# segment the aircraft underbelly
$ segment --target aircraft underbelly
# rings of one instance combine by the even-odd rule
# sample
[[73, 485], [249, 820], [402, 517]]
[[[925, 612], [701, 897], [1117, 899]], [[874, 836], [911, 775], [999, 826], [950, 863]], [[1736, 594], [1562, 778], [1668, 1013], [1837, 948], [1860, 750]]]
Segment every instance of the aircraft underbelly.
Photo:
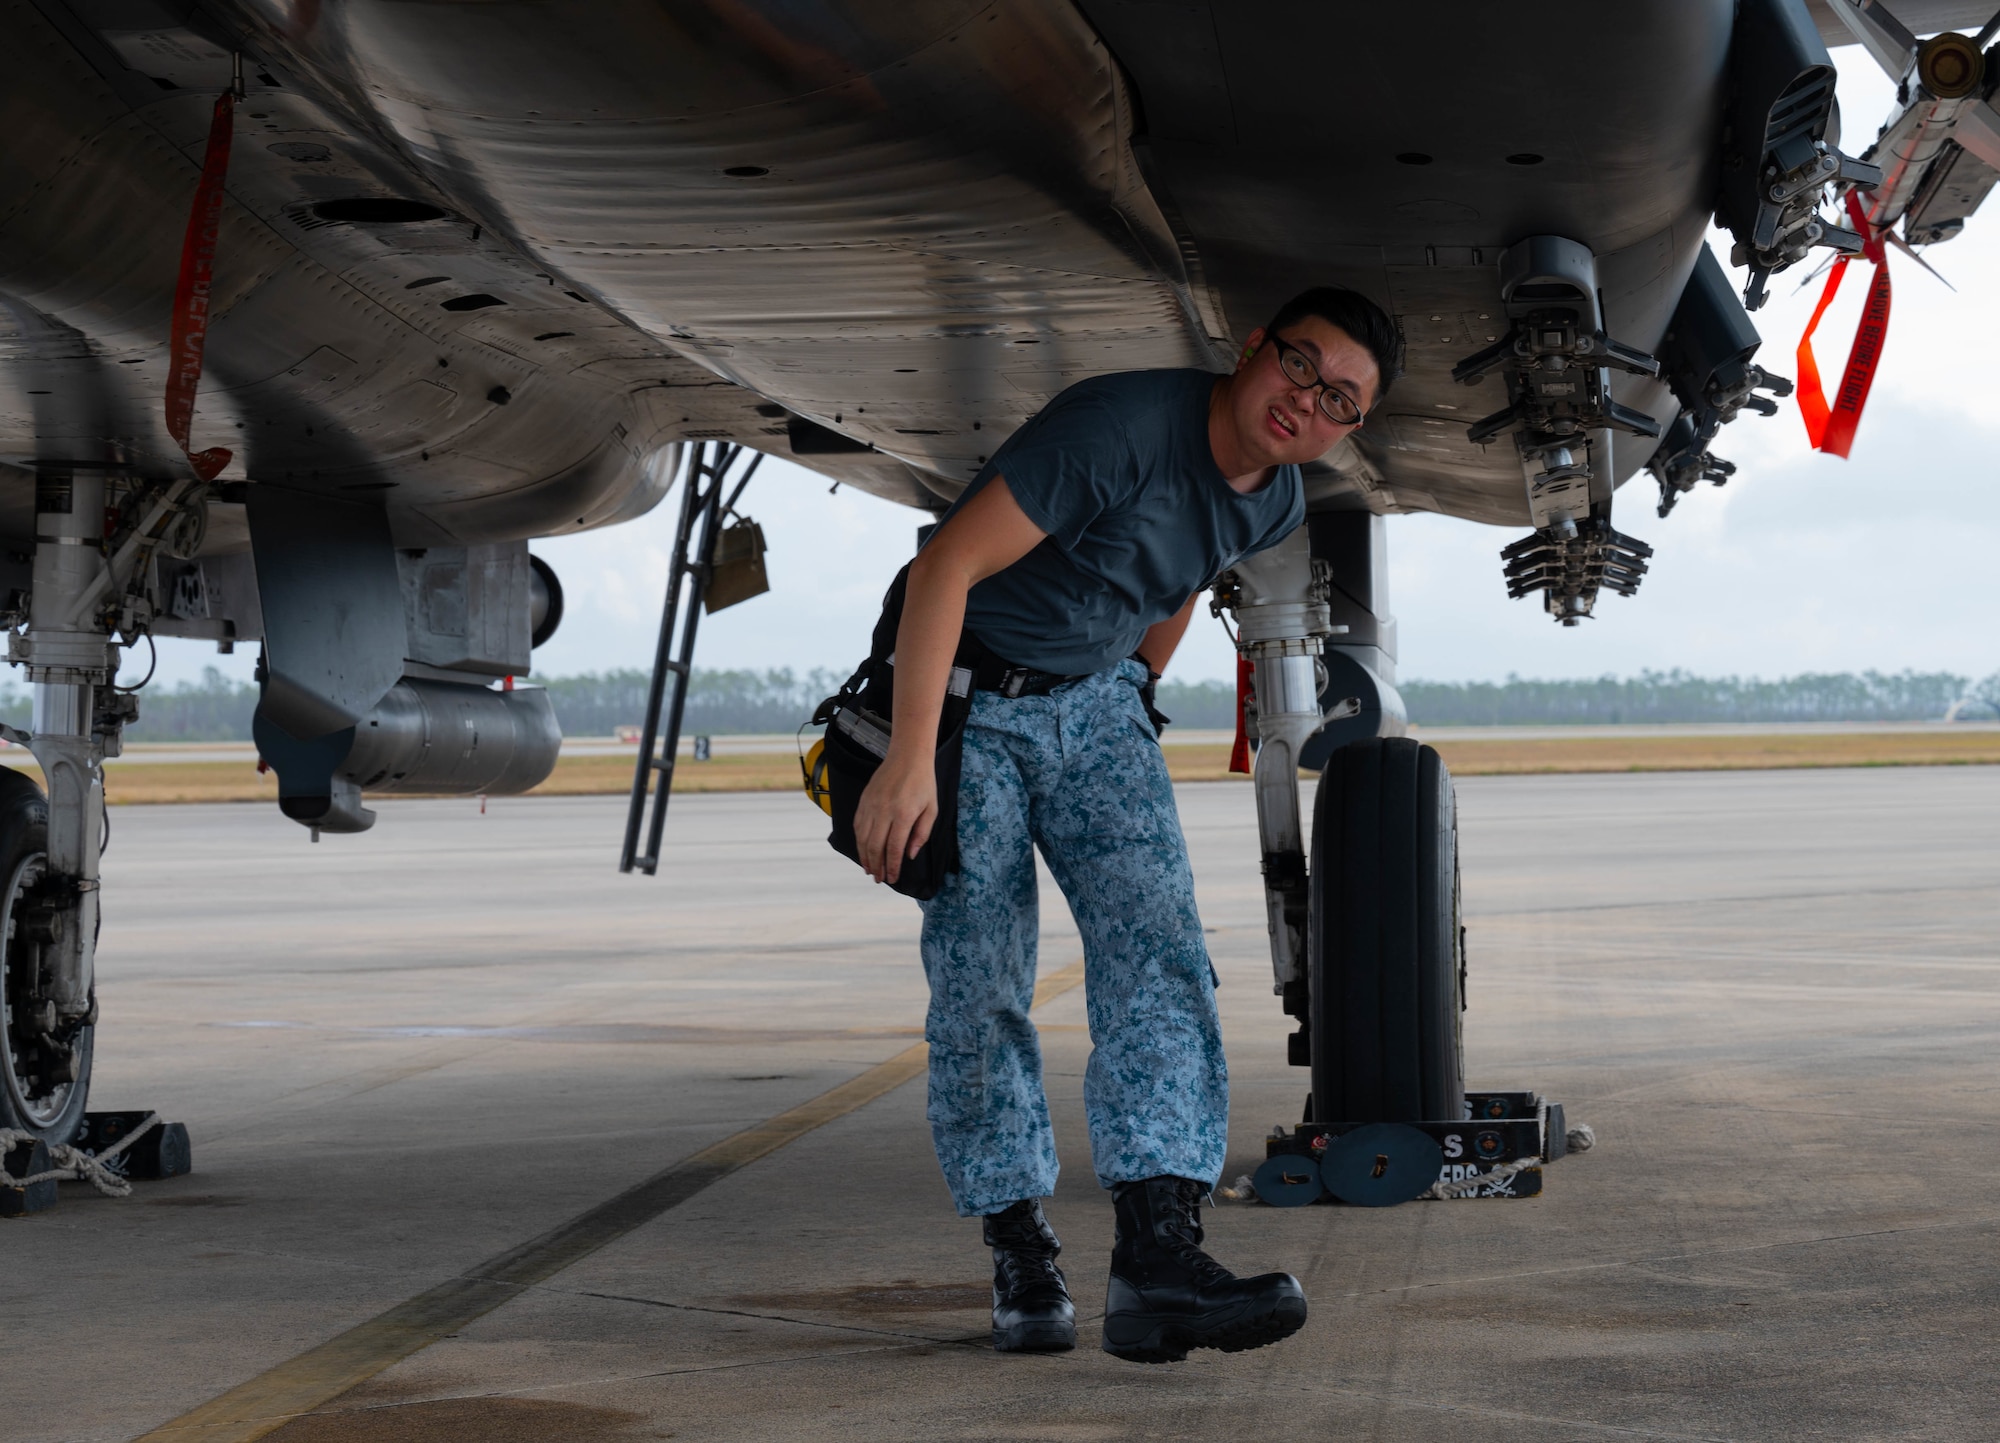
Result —
[[[1524, 234], [1562, 233], [1597, 252], [1612, 332], [1642, 349], [1658, 342], [1704, 233], [1733, 7], [1728, 0], [1544, 7], [1531, 25], [1486, 5], [1435, 6], [1420, 28], [1402, 10], [1281, 4], [1161, 5], [1124, 0], [911, 6], [858, 1], [789, 11], [782, 31], [740, 12], [653, 5], [347, 6], [323, 20], [299, 51], [374, 110], [441, 186], [517, 237], [526, 250], [688, 357], [950, 482], [969, 477], [1003, 436], [1070, 380], [1105, 369], [1215, 363], [1220, 342], [1251, 330], [1285, 296], [1313, 282], [1353, 283], [1391, 302], [1411, 338], [1411, 372], [1378, 424], [1314, 481], [1320, 495], [1379, 509], [1437, 509], [1504, 524], [1526, 520], [1519, 465], [1506, 439], [1473, 448], [1462, 434], [1498, 392], [1453, 386], [1449, 368], [1498, 332], [1497, 254]], [[1670, 420], [1675, 405], [1659, 383], [1619, 380], [1618, 400]], [[1649, 448], [1620, 446], [1613, 472], [1629, 477]]]
[[[1660, 0], [1611, 7], [1579, 0], [1521, 10], [1460, 2], [1410, 7], [1275, 3], [1159, 6], [1140, 0], [1081, 0], [1130, 71], [1145, 103], [1147, 173], [1181, 222], [1233, 330], [1244, 333], [1305, 285], [1348, 283], [1390, 303], [1409, 340], [1409, 374], [1354, 445], [1365, 459], [1333, 457], [1368, 489], [1371, 471], [1390, 495], [1367, 505], [1436, 510], [1498, 523], [1527, 524], [1520, 468], [1507, 437], [1478, 449], [1465, 442], [1465, 424], [1505, 404], [1496, 386], [1456, 386], [1450, 368], [1501, 334], [1497, 255], [1525, 235], [1559, 234], [1596, 252], [1609, 332], [1645, 350], [1659, 342], [1703, 237], [1711, 208], [1718, 121], [1734, 12], [1732, 0]], [[1677, 407], [1660, 383], [1615, 379], [1616, 399], [1670, 421]], [[1619, 444], [1613, 470], [1622, 481], [1644, 462], [1650, 443]]]
[[750, 14], [671, 5], [582, 3], [500, 6], [349, 5], [329, 14], [299, 48], [330, 79], [364, 100], [446, 191], [514, 236], [530, 254], [676, 350], [806, 416], [962, 484], [1002, 439], [1068, 381], [1108, 369], [1214, 364], [1218, 355], [1195, 327], [1173, 240], [1128, 152], [1129, 104], [1111, 56], [1065, 0], [997, 6], [863, 3], [794, 8], [780, 31]]
[[[367, 151], [326, 161], [301, 191], [298, 164], [275, 151], [301, 147], [326, 155], [345, 127], [306, 98], [282, 94], [267, 108], [252, 100], [239, 115], [220, 230], [207, 353], [193, 429], [195, 447], [226, 446], [235, 456], [221, 480], [249, 478], [383, 501], [409, 544], [541, 534], [610, 519], [663, 488], [638, 441], [623, 443], [636, 417], [625, 387], [554, 370], [522, 352], [526, 334], [555, 324], [515, 305], [504, 324], [438, 311], [439, 293], [408, 294], [407, 281], [446, 270], [493, 289], [528, 278], [521, 256], [458, 219], [404, 239], [317, 224], [308, 209], [314, 199], [384, 188]], [[136, 476], [164, 476], [184, 465], [165, 429], [166, 341], [194, 177], [200, 163], [215, 92], [122, 94], [82, 52], [23, 6], [7, 17], [14, 52], [34, 55], [0, 97], [5, 193], [15, 200], [0, 220], [0, 461], [29, 470], [89, 469]], [[24, 535], [28, 489], [11, 485], [0, 524]], [[224, 505], [216, 541], [241, 540], [240, 513]], [[577, 326], [578, 301], [558, 300], [564, 322]], [[630, 330], [601, 315], [596, 324], [627, 338]]]
[[[1498, 253], [1525, 235], [1558, 234], [1589, 245], [1610, 333], [1631, 346], [1657, 345], [1706, 229], [1732, 17], [1731, 0], [1537, 6], [1533, 15], [1467, 2], [1408, 10], [1279, 3], [1157, 4], [1150, 0], [832, 0], [782, 9], [592, 0], [455, 5], [356, 0], [340, 7], [232, 0], [254, 47], [291, 78], [255, 95], [239, 116], [196, 444], [236, 444], [240, 474], [335, 490], [382, 490], [401, 534], [466, 538], [601, 525], [658, 495], [659, 448], [673, 441], [728, 437], [783, 452], [789, 413], [876, 449], [806, 460], [896, 499], [933, 504], [955, 493], [1007, 434], [1074, 379], [1144, 366], [1220, 367], [1287, 294], [1312, 283], [1352, 284], [1392, 306], [1411, 340], [1409, 374], [1368, 428], [1308, 478], [1318, 506], [1437, 510], [1501, 525], [1527, 522], [1521, 466], [1507, 438], [1473, 446], [1464, 428], [1504, 401], [1495, 385], [1465, 389], [1448, 377], [1499, 334]], [[94, 74], [47, 26], [31, 37], [51, 54], [4, 101], [14, 134], [40, 125], [52, 144], [9, 150], [19, 192], [42, 202], [0, 218], [0, 290], [14, 299], [16, 354], [3, 376], [23, 391], [65, 391], [0, 417], [0, 456], [24, 465], [49, 460], [52, 446], [172, 467], [157, 416], [172, 282], [213, 89], [134, 98]], [[324, 223], [316, 208], [346, 195], [434, 200], [442, 218], [426, 227]], [[1671, 421], [1676, 404], [1659, 381], [1617, 377], [1621, 403]], [[93, 377], [87, 405], [35, 371], [69, 353]], [[1644, 462], [1649, 443], [1619, 440], [1610, 471], [1618, 480]]]

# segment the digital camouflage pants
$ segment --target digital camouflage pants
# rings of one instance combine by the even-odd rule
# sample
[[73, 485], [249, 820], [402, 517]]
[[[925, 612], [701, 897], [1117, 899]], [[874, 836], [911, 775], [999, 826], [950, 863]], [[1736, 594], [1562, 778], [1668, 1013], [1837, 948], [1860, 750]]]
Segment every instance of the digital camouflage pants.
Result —
[[1227, 1080], [1210, 963], [1194, 898], [1190, 866], [1165, 763], [1138, 694], [1145, 668], [1129, 661], [1036, 698], [976, 692], [966, 733], [959, 805], [960, 871], [923, 907], [922, 956], [932, 994], [925, 1032], [930, 1046], [928, 1114], [941, 1167], [961, 1216], [985, 1215], [1053, 1191], [1059, 1169], [1031, 1018], [1039, 931], [1036, 847], [1067, 898], [1082, 935], [1091, 1054], [1083, 1087], [1095, 1173], [1104, 1185], [1168, 1174], [1214, 1183], [1222, 1173], [1227, 1125]]

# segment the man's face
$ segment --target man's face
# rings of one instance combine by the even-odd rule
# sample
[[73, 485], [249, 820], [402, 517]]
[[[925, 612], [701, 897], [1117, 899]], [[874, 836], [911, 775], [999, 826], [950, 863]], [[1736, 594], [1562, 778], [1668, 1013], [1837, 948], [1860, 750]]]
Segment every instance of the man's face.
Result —
[[[1281, 363], [1281, 350], [1261, 328], [1250, 334], [1233, 381], [1230, 405], [1242, 445], [1263, 465], [1297, 464], [1318, 459], [1356, 428], [1332, 420], [1320, 406], [1321, 388], [1297, 382]], [[1380, 371], [1371, 353], [1342, 330], [1318, 317], [1307, 317], [1285, 328], [1278, 337], [1310, 362], [1319, 380], [1348, 398], [1365, 413], [1376, 401]]]

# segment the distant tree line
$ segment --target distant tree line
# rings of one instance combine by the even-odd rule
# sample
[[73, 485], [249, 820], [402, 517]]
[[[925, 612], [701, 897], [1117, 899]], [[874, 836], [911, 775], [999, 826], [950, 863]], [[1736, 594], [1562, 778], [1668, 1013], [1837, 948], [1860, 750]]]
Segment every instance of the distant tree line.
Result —
[[[683, 735], [794, 732], [824, 698], [835, 692], [847, 673], [815, 669], [802, 675], [783, 668], [764, 671], [694, 671], [683, 723]], [[549, 689], [565, 735], [610, 735], [620, 726], [635, 726], [642, 723], [649, 676], [635, 669], [563, 678], [536, 678]], [[1159, 688], [1158, 705], [1180, 725], [1205, 728], [1233, 726], [1234, 691], [1226, 684], [1212, 681], [1199, 683], [1165, 682]]]
[[[1455, 726], [1750, 722], [1935, 721], [1951, 714], [1965, 720], [2000, 720], [2000, 673], [1978, 682], [1947, 672], [1805, 674], [1783, 679], [1705, 678], [1676, 670], [1621, 678], [1454, 683], [1408, 681], [1399, 686], [1413, 721], [1424, 726]], [[695, 670], [690, 684], [683, 734], [781, 733], [795, 731], [822, 698], [834, 691], [845, 674], [821, 670]], [[127, 735], [136, 742], [247, 741], [258, 690], [209, 667], [200, 681], [148, 686], [140, 695], [141, 717]], [[565, 735], [606, 736], [643, 722], [649, 676], [636, 668], [535, 680], [548, 688]], [[1180, 728], [1228, 728], [1234, 725], [1234, 688], [1225, 682], [1167, 682], [1159, 686], [1158, 705]], [[25, 687], [0, 684], [0, 719], [24, 728], [30, 724], [30, 701]]]
[[[213, 666], [205, 668], [201, 683], [183, 681], [170, 687], [156, 683], [140, 690], [141, 720], [125, 734], [134, 741], [249, 741], [251, 734], [251, 717], [259, 695], [255, 684], [232, 681]], [[32, 706], [30, 689], [10, 682], [0, 686], [0, 719], [24, 729], [31, 726]]]
[[[1511, 677], [1503, 683], [1405, 682], [1400, 688], [1413, 721], [1427, 726], [1735, 722], [1939, 721], [1958, 703], [1961, 717], [2000, 719], [2000, 674], [1973, 686], [1965, 676], [1940, 672], [1806, 674], [1785, 679], [1703, 678], [1678, 670], [1640, 673], [1637, 677], [1546, 681]], [[782, 732], [795, 730], [844, 675], [819, 669], [802, 675], [789, 669], [709, 671], [696, 669], [689, 692], [683, 733]], [[642, 721], [647, 687], [645, 672], [626, 670], [538, 680], [549, 688], [565, 734], [605, 735]], [[1166, 681], [1158, 688], [1157, 705], [1181, 727], [1209, 729], [1234, 726], [1235, 692], [1229, 683]]]
[[[1501, 683], [1404, 681], [1398, 685], [1411, 720], [1422, 727], [1655, 723], [1937, 721], [1956, 710], [1958, 719], [2000, 719], [2000, 673], [1974, 685], [1964, 676], [1939, 672], [1807, 674], [1769, 681], [1756, 678], [1703, 678], [1677, 670], [1620, 678], [1537, 680], [1511, 676]], [[1234, 690], [1223, 682], [1161, 684], [1158, 705], [1181, 726], [1203, 728], [1234, 727]]]
[[[1677, 669], [1665, 672], [1643, 671], [1637, 677], [1547, 681], [1510, 677], [1503, 683], [1409, 682], [1400, 687], [1412, 720], [1431, 726], [1747, 722], [1832, 722], [1941, 720], [1969, 691], [1968, 678], [1950, 673], [1811, 673], [1780, 679], [1699, 677]], [[2000, 676], [1980, 684], [2000, 700]]]
[[[823, 698], [837, 690], [848, 674], [816, 669], [801, 676], [787, 667], [763, 671], [696, 669], [691, 678], [682, 729], [684, 735], [795, 732]], [[650, 677], [644, 670], [625, 669], [596, 674], [534, 680], [547, 687], [565, 735], [608, 736], [622, 726], [637, 726], [643, 723]]]

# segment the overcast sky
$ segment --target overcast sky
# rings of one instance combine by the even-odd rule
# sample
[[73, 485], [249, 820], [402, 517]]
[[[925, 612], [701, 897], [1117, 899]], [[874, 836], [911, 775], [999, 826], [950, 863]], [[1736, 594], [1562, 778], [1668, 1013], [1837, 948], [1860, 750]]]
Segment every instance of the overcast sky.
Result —
[[[2000, 201], [1957, 238], [1926, 253], [1956, 292], [1892, 254], [1895, 295], [1885, 355], [1849, 462], [1810, 452], [1795, 405], [1766, 420], [1746, 412], [1714, 448], [1741, 468], [1725, 489], [1700, 488], [1663, 521], [1653, 514], [1657, 488], [1644, 473], [1621, 489], [1614, 525], [1656, 547], [1652, 570], [1636, 598], [1602, 597], [1597, 618], [1564, 630], [1532, 602], [1506, 599], [1497, 551], [1522, 533], [1426, 515], [1390, 519], [1392, 605], [1400, 621], [1402, 676], [1441, 680], [1584, 676], [1680, 667], [1700, 674], [1787, 675], [1809, 670], [1938, 669], [1979, 676], [2000, 670], [1992, 594], [2000, 566], [2000, 419], [1989, 397], [2000, 377]], [[712, 668], [848, 669], [864, 650], [883, 586], [912, 551], [919, 514], [854, 492], [776, 458], [767, 459], [741, 507], [765, 527], [773, 592], [703, 621], [697, 663]], [[562, 629], [535, 657], [544, 675], [650, 665], [678, 495], [647, 517], [617, 528], [534, 544], [562, 577], [569, 603]], [[1795, 378], [1794, 348], [1820, 287], [1799, 268], [1774, 279], [1772, 300], [1756, 316], [1765, 368]], [[1846, 150], [1858, 152], [1889, 112], [1892, 88], [1859, 49], [1838, 51]], [[1857, 262], [1818, 336], [1821, 373], [1837, 383], [1867, 284], [1867, 266]], [[1172, 671], [1191, 680], [1232, 676], [1232, 655], [1219, 626], [1202, 614]], [[221, 658], [195, 642], [162, 642], [162, 679], [194, 678], [209, 663], [247, 679], [251, 656]]]

